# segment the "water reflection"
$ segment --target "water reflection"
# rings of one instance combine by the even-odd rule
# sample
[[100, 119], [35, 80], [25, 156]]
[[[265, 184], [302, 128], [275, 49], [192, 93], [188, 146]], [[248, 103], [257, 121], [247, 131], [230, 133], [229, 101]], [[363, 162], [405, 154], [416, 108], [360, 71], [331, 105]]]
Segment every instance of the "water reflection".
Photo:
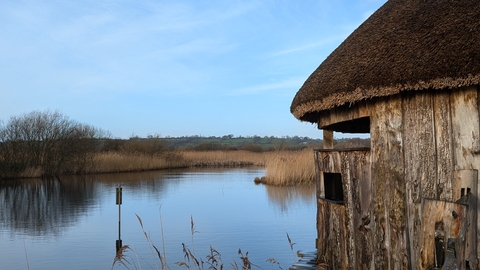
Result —
[[[140, 196], [164, 197], [168, 190], [179, 185], [184, 175], [194, 173], [212, 172], [212, 170], [195, 170], [158, 171], [115, 174], [106, 174], [83, 176], [69, 176], [53, 180], [30, 179], [26, 180], [8, 180], [0, 181], [0, 229], [10, 231], [12, 235], [19, 234], [35, 236], [60, 235], [64, 229], [75, 225], [79, 218], [88, 214], [88, 211], [97, 205], [106, 192], [114, 194], [116, 188], [120, 185], [130, 193], [133, 197]], [[314, 187], [287, 187], [265, 186], [266, 194], [270, 203], [282, 212], [285, 212], [297, 202], [311, 203], [314, 198]], [[214, 170], [218, 173], [229, 171], [225, 170]]]
[[273, 203], [281, 212], [287, 212], [292, 205], [296, 203], [303, 203], [308, 204], [312, 203], [315, 199], [315, 188], [312, 186], [292, 187], [270, 186], [266, 185], [266, 191], [269, 202]]
[[0, 229], [8, 228], [14, 234], [18, 233], [32, 236], [47, 235], [57, 235], [61, 233], [61, 229], [75, 223], [79, 216], [83, 215], [95, 203], [96, 197], [96, 193], [91, 182], [84, 179], [68, 180], [49, 180], [29, 179], [31, 180], [0, 181]]
[[[252, 261], [264, 268], [271, 268], [265, 260], [274, 256], [284, 267], [291, 263], [292, 253], [284, 236], [287, 231], [297, 244], [294, 248], [301, 249], [311, 248], [315, 234], [315, 204], [314, 188], [276, 187], [253, 184], [253, 177], [264, 174], [263, 169], [251, 169], [151, 171], [152, 172], [72, 176], [54, 180], [44, 180], [0, 181], [0, 242], [7, 244], [0, 246], [1, 268], [19, 270], [24, 268], [26, 250], [30, 261], [35, 262], [35, 269], [56, 269], [58, 265], [68, 265], [70, 270], [83, 269], [110, 269], [116, 249], [120, 259], [123, 255], [120, 240], [126, 245], [133, 246], [140, 255], [150, 254], [150, 249], [135, 214], [141, 217], [146, 230], [154, 243], [165, 245], [170, 264], [182, 260], [184, 254], [179, 244], [193, 242], [190, 232], [190, 217], [194, 218], [200, 233], [195, 233], [195, 246], [199, 255], [209, 254], [208, 247], [212, 245], [221, 252], [225, 264], [237, 258], [238, 247], [250, 252]], [[123, 202], [121, 206], [116, 205], [116, 189], [120, 185], [123, 190]], [[162, 206], [162, 225], [159, 224], [159, 206]], [[141, 268], [151, 268], [143, 263]]]

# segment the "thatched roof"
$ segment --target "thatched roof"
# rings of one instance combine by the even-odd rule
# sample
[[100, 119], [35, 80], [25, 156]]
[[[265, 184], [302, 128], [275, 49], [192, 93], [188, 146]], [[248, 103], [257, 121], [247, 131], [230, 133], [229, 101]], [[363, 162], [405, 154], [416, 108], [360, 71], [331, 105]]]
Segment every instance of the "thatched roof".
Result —
[[291, 112], [298, 119], [315, 123], [318, 112], [331, 109], [335, 107], [381, 96], [387, 96], [410, 90], [441, 89], [480, 84], [480, 0], [389, 0], [350, 35], [310, 76], [295, 96], [291, 106]]

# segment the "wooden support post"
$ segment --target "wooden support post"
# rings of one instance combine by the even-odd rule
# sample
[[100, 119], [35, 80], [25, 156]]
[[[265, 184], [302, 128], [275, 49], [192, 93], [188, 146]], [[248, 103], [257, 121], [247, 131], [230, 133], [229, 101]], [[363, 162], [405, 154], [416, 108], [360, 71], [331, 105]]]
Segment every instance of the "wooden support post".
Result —
[[333, 131], [331, 130], [323, 130], [323, 148], [326, 149], [333, 149], [334, 141]]

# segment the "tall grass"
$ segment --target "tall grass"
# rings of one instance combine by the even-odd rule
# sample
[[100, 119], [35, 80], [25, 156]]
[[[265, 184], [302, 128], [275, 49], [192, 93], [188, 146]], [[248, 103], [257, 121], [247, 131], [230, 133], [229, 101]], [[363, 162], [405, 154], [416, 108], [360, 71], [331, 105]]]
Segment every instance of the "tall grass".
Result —
[[165, 169], [187, 167], [188, 162], [180, 155], [173, 153], [168, 153], [161, 155], [154, 155], [156, 156], [137, 154], [127, 154], [120, 152], [108, 152], [106, 153], [99, 153], [94, 158], [94, 166], [88, 169], [86, 173], [102, 173], [125, 172], [141, 171]]
[[[242, 150], [230, 151], [172, 151], [159, 154], [151, 155], [135, 153], [129, 153], [122, 151], [115, 151], [98, 153], [94, 156], [91, 165], [86, 168], [84, 172], [88, 174], [101, 173], [136, 172], [141, 171], [197, 167], [231, 167], [260, 166], [266, 168], [266, 175], [262, 178], [262, 182], [266, 184], [283, 186], [292, 185], [309, 185], [313, 184], [315, 176], [313, 153], [312, 149], [308, 148], [300, 151], [293, 151], [283, 150], [263, 152], [254, 152]], [[41, 173], [38, 169], [28, 168], [20, 175], [23, 177], [40, 177]]]
[[117, 153], [118, 152], [100, 154], [96, 156], [95, 161], [96, 167], [90, 172], [93, 173], [136, 171], [140, 171], [173, 168], [200, 167], [227, 167], [260, 166], [266, 168], [266, 176], [262, 178], [265, 184], [286, 186], [289, 185], [313, 185], [315, 177], [315, 172], [313, 154], [313, 150], [309, 148], [299, 151], [286, 151], [253, 152], [240, 150], [236, 151], [179, 151], [161, 155], [150, 156], [148, 155], [137, 155]]
[[272, 154], [272, 152], [265, 152], [261, 153], [242, 150], [236, 151], [184, 151], [178, 152], [188, 163], [190, 167], [227, 166], [225, 167], [246, 166], [265, 166], [267, 160]]
[[273, 157], [268, 158], [265, 165], [266, 169], [266, 175], [262, 182], [267, 184], [284, 186], [293, 185], [313, 185], [315, 178], [315, 172], [313, 150], [311, 149], [306, 149], [299, 151], [277, 151]]

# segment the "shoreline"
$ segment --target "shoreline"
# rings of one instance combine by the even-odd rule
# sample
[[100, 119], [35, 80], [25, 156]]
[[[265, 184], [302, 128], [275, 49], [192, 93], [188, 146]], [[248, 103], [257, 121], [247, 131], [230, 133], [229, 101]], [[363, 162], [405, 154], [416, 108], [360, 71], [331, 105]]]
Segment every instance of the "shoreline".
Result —
[[[139, 172], [161, 170], [177, 169], [200, 168], [231, 168], [254, 167], [263, 167], [266, 171], [266, 176], [261, 176], [262, 184], [273, 185], [307, 185], [312, 184], [315, 176], [312, 154], [312, 149], [303, 149], [305, 150], [294, 151], [282, 150], [284, 151], [251, 152], [242, 150], [234, 151], [176, 151], [168, 152], [157, 155], [152, 155], [130, 154], [118, 152], [110, 152], [95, 154], [89, 164], [80, 175]], [[3, 178], [0, 180], [13, 180], [37, 178], [43, 178], [39, 169], [30, 168], [22, 172], [18, 177], [8, 178]]]

